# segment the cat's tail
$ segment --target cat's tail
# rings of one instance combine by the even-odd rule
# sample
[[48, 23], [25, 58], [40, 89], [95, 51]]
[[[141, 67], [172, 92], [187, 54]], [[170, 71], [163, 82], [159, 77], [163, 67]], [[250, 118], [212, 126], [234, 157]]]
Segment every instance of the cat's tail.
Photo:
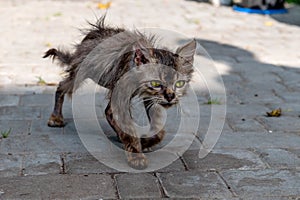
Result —
[[70, 52], [58, 50], [54, 48], [50, 49], [46, 52], [45, 53], [43, 57], [44, 58], [50, 57], [51, 58], [54, 60], [57, 59], [60, 63], [62, 65], [70, 65], [72, 61], [72, 56]]

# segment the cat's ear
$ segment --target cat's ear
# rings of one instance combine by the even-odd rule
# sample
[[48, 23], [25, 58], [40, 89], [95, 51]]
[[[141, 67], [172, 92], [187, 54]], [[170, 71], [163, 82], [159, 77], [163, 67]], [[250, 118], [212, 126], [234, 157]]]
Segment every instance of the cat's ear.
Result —
[[134, 57], [134, 61], [136, 65], [136, 66], [140, 66], [140, 65], [149, 63], [150, 60], [153, 55], [153, 49], [151, 48], [147, 48], [147, 46], [142, 44], [143, 43], [138, 43], [133, 46]]
[[197, 43], [195, 39], [194, 39], [189, 42], [177, 48], [176, 53], [177, 54], [187, 62], [190, 62], [188, 63], [192, 64], [194, 60], [194, 56], [196, 49], [196, 47]]

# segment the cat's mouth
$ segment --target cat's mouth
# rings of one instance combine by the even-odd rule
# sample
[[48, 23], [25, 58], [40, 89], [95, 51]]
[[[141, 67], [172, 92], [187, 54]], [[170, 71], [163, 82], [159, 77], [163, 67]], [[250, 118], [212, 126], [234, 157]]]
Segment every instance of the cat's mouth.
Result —
[[168, 108], [176, 104], [178, 102], [175, 101], [169, 102], [161, 101], [163, 102], [158, 103], [165, 108]]

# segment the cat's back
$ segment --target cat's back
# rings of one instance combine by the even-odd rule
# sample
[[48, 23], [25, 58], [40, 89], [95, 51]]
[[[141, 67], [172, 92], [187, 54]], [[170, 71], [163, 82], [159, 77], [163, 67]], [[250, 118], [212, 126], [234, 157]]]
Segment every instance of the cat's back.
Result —
[[98, 43], [112, 36], [125, 31], [124, 29], [116, 27], [111, 27], [107, 25], [104, 23], [105, 19], [105, 15], [97, 20], [95, 24], [89, 23], [90, 24], [90, 28], [84, 31], [85, 35], [86, 35], [82, 41], [82, 43], [83, 43], [89, 40], [93, 40], [98, 42]]
[[113, 36], [125, 31], [124, 29], [115, 27], [111, 27], [104, 24], [105, 16], [100, 18], [99, 18], [96, 23], [92, 24], [91, 22], [89, 28], [85, 30], [82, 30], [84, 37], [80, 43], [76, 45], [76, 49], [73, 55], [73, 65], [77, 66], [77, 65], [83, 61], [83, 60], [94, 48], [105, 40]]

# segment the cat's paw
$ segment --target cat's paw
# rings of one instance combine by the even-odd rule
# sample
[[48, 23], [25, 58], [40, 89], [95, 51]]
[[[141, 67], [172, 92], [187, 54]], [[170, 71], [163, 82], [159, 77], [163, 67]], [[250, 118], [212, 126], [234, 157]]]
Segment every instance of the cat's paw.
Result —
[[144, 154], [140, 153], [130, 153], [127, 158], [128, 158], [128, 165], [133, 168], [138, 170], [142, 170], [148, 167], [148, 160]]
[[65, 124], [64, 120], [62, 116], [57, 116], [53, 114], [52, 114], [49, 119], [47, 124], [48, 124], [49, 127], [64, 127], [65, 125]]
[[143, 152], [150, 153], [148, 152], [153, 152], [153, 148], [151, 147], [147, 147], [149, 148], [145, 148], [144, 147]]

